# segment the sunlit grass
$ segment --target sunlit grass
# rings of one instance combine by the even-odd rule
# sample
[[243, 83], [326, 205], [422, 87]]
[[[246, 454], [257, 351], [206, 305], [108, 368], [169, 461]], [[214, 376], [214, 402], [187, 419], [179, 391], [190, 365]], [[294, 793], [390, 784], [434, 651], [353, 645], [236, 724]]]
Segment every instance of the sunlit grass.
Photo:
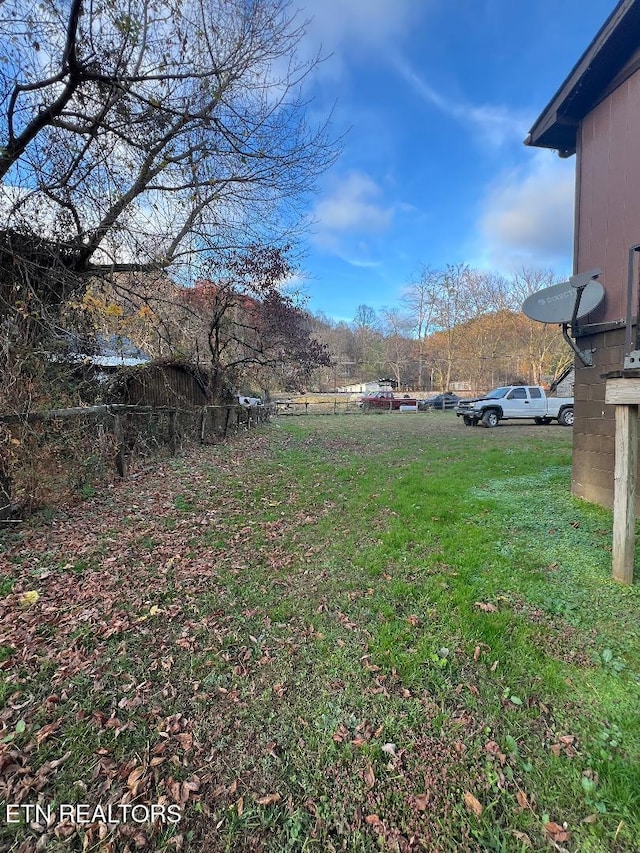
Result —
[[[86, 678], [73, 686], [64, 737], [74, 744], [74, 768], [62, 773], [54, 796], [63, 799], [73, 776], [91, 778], [96, 743], [114, 745], [113, 734], [92, 729], [77, 710], [110, 710], [124, 681], [148, 685], [144, 709], [115, 712], [136, 725], [117, 738], [116, 755], [143, 754], [155, 733], [144, 713], [157, 705], [159, 719], [180, 712], [193, 719], [200, 751], [170, 767], [175, 779], [196, 772], [203, 780], [201, 804], [188, 807], [181, 830], [186, 850], [272, 851], [389, 850], [487, 851], [549, 850], [549, 841], [574, 852], [636, 851], [640, 837], [640, 620], [640, 586], [620, 587], [610, 578], [610, 514], [570, 497], [571, 431], [557, 427], [501, 426], [496, 430], [466, 429], [449, 413], [282, 419], [266, 431], [165, 464], [161, 510], [151, 515], [140, 484], [123, 486], [121, 498], [131, 521], [125, 530], [99, 530], [95, 553], [86, 553], [85, 577], [106, 543], [126, 538], [127, 572], [151, 578], [144, 607], [181, 605], [180, 619], [156, 618], [105, 645], [100, 691]], [[166, 646], [172, 669], [148, 669], [160, 643]], [[179, 572], [193, 564], [212, 571], [205, 579]], [[483, 811], [476, 815], [464, 795], [475, 796]], [[566, 840], [544, 829], [546, 824], [569, 834]], [[46, 670], [36, 694], [47, 696]], [[180, 645], [187, 624], [189, 644]]]

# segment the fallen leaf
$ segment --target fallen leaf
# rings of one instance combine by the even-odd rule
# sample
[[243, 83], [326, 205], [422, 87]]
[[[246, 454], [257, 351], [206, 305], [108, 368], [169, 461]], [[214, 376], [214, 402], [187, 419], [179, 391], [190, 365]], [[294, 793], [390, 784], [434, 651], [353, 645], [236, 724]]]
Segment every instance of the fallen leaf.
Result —
[[564, 829], [564, 827], [555, 822], [551, 821], [544, 825], [545, 830], [550, 837], [556, 842], [567, 842], [570, 838], [570, 833]]
[[469, 792], [465, 792], [464, 797], [464, 801], [467, 808], [477, 817], [481, 815], [483, 811], [483, 807], [479, 800], [475, 796]]
[[526, 793], [518, 789], [516, 796], [517, 801], [521, 808], [528, 809], [530, 806]]
[[30, 590], [23, 594], [20, 600], [20, 606], [27, 607], [36, 603], [39, 599], [39, 593], [35, 590]]
[[499, 761], [501, 766], [504, 766], [506, 761], [506, 756], [501, 750], [497, 742], [493, 741], [490, 741], [485, 744], [485, 751], [490, 755], [496, 757]]
[[382, 822], [377, 814], [371, 814], [365, 817], [365, 822], [371, 825], [378, 826], [382, 824]]
[[415, 795], [412, 799], [414, 805], [417, 810], [426, 810], [428, 806], [429, 795], [427, 793], [419, 795]]
[[179, 743], [181, 747], [185, 752], [189, 751], [192, 747], [193, 743], [193, 735], [188, 732], [184, 732], [176, 735], [176, 739]]
[[516, 839], [519, 840], [524, 847], [528, 848], [532, 847], [532, 843], [530, 838], [526, 833], [517, 831], [513, 831], [513, 834]]
[[144, 769], [141, 765], [130, 772], [127, 778], [127, 786], [131, 791], [135, 792], [137, 786], [140, 780], [144, 773]]
[[473, 660], [477, 662], [479, 660], [481, 653], [481, 648], [478, 644], [474, 649]]
[[266, 806], [271, 805], [278, 802], [282, 799], [280, 793], [273, 793], [261, 797], [256, 800], [258, 805]]
[[141, 831], [136, 833], [133, 839], [137, 849], [141, 849], [147, 846], [148, 840], [145, 834]]
[[376, 779], [371, 763], [365, 769], [363, 776], [365, 783], [368, 788], [372, 788], [375, 784]]
[[480, 602], [475, 602], [473, 607], [476, 607], [484, 612], [497, 612], [498, 608], [494, 604], [490, 603]]
[[42, 727], [39, 731], [35, 733], [36, 742], [38, 746], [52, 734], [58, 729], [62, 722], [62, 718], [60, 718], [53, 723], [48, 724]]
[[337, 743], [341, 743], [346, 741], [349, 737], [349, 732], [343, 724], [340, 724], [335, 732], [332, 737], [333, 741]]

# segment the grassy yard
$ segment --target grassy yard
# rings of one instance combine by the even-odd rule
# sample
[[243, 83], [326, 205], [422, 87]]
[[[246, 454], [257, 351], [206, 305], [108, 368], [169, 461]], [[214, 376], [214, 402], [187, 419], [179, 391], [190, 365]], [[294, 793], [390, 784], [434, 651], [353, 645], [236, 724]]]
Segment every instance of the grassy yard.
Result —
[[[288, 418], [225, 445], [195, 451], [136, 476], [66, 512], [39, 516], [4, 535], [0, 560], [0, 690], [0, 850], [31, 851], [314, 851], [576, 851], [596, 853], [640, 850], [640, 585], [627, 589], [610, 581], [610, 513], [570, 498], [571, 430], [510, 423], [491, 430], [465, 428], [450, 414], [375, 414], [366, 416]], [[143, 808], [118, 824], [61, 819], [60, 804], [165, 808], [151, 825]], [[14, 807], [8, 824], [7, 804], [41, 804], [38, 814]], [[181, 821], [167, 820], [169, 805], [181, 808]]]

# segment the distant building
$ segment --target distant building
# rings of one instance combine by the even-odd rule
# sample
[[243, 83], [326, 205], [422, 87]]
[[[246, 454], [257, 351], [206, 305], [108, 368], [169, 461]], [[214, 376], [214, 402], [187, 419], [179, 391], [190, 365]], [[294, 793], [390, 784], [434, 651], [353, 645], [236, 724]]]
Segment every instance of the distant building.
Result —
[[554, 396], [559, 397], [565, 397], [574, 396], [575, 376], [575, 369], [573, 365], [570, 365], [550, 384], [549, 393]]
[[351, 384], [337, 388], [337, 393], [353, 393], [362, 394], [373, 393], [382, 390], [396, 390], [398, 382], [392, 379], [380, 379], [380, 380]]

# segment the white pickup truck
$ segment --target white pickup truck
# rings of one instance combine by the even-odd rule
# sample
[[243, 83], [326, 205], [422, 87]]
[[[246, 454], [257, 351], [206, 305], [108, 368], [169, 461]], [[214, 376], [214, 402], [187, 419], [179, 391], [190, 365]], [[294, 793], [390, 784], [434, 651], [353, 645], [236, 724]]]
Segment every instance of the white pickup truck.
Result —
[[564, 426], [572, 426], [574, 421], [574, 401], [572, 397], [555, 398], [546, 396], [544, 389], [539, 386], [508, 386], [496, 388], [480, 399], [460, 400], [455, 409], [457, 417], [463, 417], [464, 423], [469, 426], [474, 426], [480, 423], [487, 427], [496, 427], [500, 420], [515, 419], [532, 419], [538, 424], [549, 424], [553, 420]]

